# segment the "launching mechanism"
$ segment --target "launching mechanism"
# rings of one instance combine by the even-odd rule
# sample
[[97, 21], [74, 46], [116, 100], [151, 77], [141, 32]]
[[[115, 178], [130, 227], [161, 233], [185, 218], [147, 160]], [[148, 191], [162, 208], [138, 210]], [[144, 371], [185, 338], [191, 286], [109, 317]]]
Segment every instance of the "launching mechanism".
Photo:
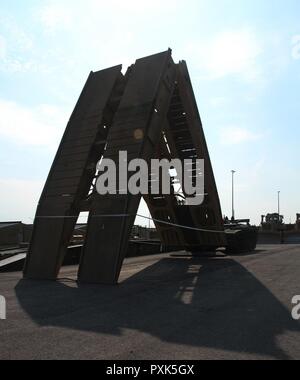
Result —
[[[78, 217], [81, 212], [89, 212], [87, 232], [78, 273], [78, 282], [112, 284], [117, 283], [140, 201], [142, 195], [99, 195], [95, 189], [96, 167], [101, 158], [111, 158], [118, 165], [119, 150], [127, 150], [129, 160], [141, 158], [148, 162], [154, 158], [181, 159], [205, 159], [205, 201], [199, 206], [187, 206], [183, 196], [180, 200], [176, 195], [160, 195], [144, 197], [153, 218], [162, 243], [166, 246], [175, 246], [192, 251], [212, 251], [227, 245], [219, 199], [210, 159], [201, 122], [187, 67], [185, 61], [175, 64], [169, 51], [137, 60], [123, 75], [119, 66], [91, 73], [68, 124], [57, 153], [38, 205], [32, 238], [24, 270], [24, 278], [56, 280]], [[199, 173], [192, 170], [191, 175], [193, 181]], [[119, 215], [118, 219], [108, 215]]]

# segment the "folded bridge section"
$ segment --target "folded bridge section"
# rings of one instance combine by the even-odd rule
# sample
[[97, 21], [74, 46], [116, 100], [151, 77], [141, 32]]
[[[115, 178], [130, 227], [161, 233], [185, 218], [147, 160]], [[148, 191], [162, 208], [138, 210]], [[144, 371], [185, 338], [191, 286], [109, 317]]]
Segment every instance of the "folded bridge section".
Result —
[[[212, 249], [225, 245], [225, 236], [217, 231], [222, 231], [222, 218], [219, 200], [209, 155], [191, 83], [185, 62], [174, 63], [169, 49], [168, 51], [137, 60], [123, 76], [120, 65], [94, 73], [89, 77], [69, 122], [55, 158], [37, 208], [33, 234], [24, 270], [24, 277], [32, 279], [56, 279], [63, 261], [70, 240], [80, 212], [89, 211], [87, 234], [79, 267], [78, 278], [79, 282], [111, 284], [117, 283], [128, 245], [130, 235], [142, 195], [123, 194], [120, 192], [115, 195], [99, 195], [94, 187], [97, 174], [96, 165], [101, 158], [111, 158], [119, 167], [119, 151], [127, 151], [129, 160], [141, 158], [148, 162], [153, 158], [179, 158], [180, 160], [201, 158], [205, 160], [205, 202], [198, 206], [187, 206], [183, 200], [179, 201], [175, 194], [168, 195], [144, 196], [153, 218], [171, 224], [155, 223], [163, 244], [167, 246], [175, 246], [193, 250]], [[174, 225], [183, 225], [217, 232], [206, 232], [186, 229]], [[119, 217], [108, 217], [108, 215], [119, 215]]]

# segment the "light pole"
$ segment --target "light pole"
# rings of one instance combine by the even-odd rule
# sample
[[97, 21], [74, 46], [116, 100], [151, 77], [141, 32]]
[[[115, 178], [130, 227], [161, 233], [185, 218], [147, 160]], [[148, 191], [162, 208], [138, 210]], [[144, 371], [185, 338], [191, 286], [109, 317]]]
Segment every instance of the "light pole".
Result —
[[278, 191], [278, 213], [280, 219], [280, 193], [282, 192]]
[[235, 215], [234, 202], [234, 174], [237, 172], [233, 170], [231, 171], [232, 175], [232, 221], [236, 220], [235, 219]]

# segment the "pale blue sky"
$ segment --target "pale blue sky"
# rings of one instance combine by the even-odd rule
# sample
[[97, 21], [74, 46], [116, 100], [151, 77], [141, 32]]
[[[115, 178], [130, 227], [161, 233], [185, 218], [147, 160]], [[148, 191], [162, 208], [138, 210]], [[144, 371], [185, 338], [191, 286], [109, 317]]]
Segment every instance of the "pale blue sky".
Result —
[[238, 0], [217, 0], [113, 1], [79, 0], [73, 1], [1, 0], [0, 8], [0, 220], [22, 220], [27, 223], [33, 218], [38, 199], [65, 126], [89, 72], [122, 63], [127, 66], [137, 58], [172, 48], [174, 60], [185, 59], [188, 63], [208, 143], [224, 214], [231, 214], [231, 169], [237, 170], [236, 212], [238, 217], [250, 217], [257, 224], [260, 220], [260, 215], [277, 210], [277, 189], [282, 191], [282, 210], [287, 222], [294, 221], [296, 212], [300, 212], [299, 189], [300, 100], [299, 95], [300, 71], [300, 2], [296, 0]]

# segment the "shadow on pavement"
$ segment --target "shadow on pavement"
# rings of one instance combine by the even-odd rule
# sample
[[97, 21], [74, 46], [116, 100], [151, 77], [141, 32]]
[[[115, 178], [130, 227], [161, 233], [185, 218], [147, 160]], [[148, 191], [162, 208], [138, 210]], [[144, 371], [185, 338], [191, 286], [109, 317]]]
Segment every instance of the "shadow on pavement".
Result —
[[57, 282], [40, 282], [21, 280], [16, 287], [15, 291], [21, 306], [36, 323], [43, 326], [54, 326], [95, 332], [104, 334], [121, 335], [124, 328], [147, 333], [167, 342], [198, 347], [205, 347], [266, 355], [279, 359], [290, 358], [276, 345], [276, 337], [287, 330], [300, 332], [298, 322], [292, 320], [290, 312], [277, 300], [271, 292], [240, 264], [230, 258], [222, 259], [172, 257], [163, 259], [114, 287], [90, 285], [79, 286], [74, 282], [65, 283]]

